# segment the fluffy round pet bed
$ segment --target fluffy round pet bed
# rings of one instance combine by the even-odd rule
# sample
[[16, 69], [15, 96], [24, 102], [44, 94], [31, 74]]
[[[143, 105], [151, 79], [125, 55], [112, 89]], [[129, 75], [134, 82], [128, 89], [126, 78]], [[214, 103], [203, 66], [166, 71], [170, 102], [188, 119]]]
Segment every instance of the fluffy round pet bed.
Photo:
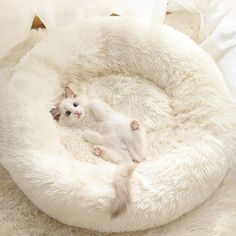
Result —
[[[10, 81], [1, 80], [0, 107], [0, 160], [20, 188], [37, 207], [52, 217], [66, 224], [83, 227], [99, 231], [114, 232], [142, 230], [167, 223], [179, 217], [205, 201], [217, 188], [226, 175], [228, 168], [228, 158], [232, 153], [236, 144], [235, 139], [235, 106], [216, 66], [208, 56], [201, 49], [185, 36], [166, 26], [150, 31], [139, 22], [128, 23], [124, 20], [111, 18], [99, 21], [86, 21], [73, 28], [51, 33], [31, 50], [18, 65]], [[52, 118], [49, 111], [62, 94], [64, 86], [69, 83], [81, 97], [92, 98], [100, 98], [119, 111], [138, 119], [146, 126], [150, 147], [150, 154], [144, 162], [139, 164], [133, 173], [130, 182], [132, 200], [126, 212], [112, 220], [109, 213], [110, 205], [114, 198], [114, 190], [112, 184], [112, 178], [118, 166], [101, 160], [91, 154], [90, 147], [82, 138], [80, 130], [76, 130], [60, 127]], [[92, 120], [86, 120], [87, 123], [92, 125]]]

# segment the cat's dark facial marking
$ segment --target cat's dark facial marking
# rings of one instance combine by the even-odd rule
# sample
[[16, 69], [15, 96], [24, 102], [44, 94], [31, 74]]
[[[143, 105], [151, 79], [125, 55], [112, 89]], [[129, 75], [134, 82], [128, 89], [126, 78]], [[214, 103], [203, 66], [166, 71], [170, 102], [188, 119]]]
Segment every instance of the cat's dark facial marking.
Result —
[[59, 106], [55, 106], [57, 107], [51, 109], [50, 112], [54, 119], [58, 121], [60, 117], [61, 114]]
[[65, 93], [65, 97], [68, 98], [74, 98], [78, 96], [68, 87], [65, 87], [65, 91], [64, 89]]

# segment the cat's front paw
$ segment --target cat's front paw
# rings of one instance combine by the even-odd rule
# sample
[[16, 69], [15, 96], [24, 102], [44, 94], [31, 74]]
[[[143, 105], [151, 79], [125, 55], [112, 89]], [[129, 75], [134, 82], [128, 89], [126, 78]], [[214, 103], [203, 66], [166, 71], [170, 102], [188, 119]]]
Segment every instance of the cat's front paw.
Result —
[[138, 121], [137, 120], [133, 120], [133, 122], [132, 120], [130, 124], [131, 130], [138, 130], [140, 127], [140, 125]]
[[96, 156], [101, 156], [103, 152], [102, 148], [96, 145], [95, 145], [92, 150], [92, 153]]

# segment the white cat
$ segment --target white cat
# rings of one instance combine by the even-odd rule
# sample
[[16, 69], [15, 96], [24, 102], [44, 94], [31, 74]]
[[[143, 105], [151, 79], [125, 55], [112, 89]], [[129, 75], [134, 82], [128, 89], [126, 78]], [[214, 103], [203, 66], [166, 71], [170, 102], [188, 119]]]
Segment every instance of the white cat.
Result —
[[[99, 122], [99, 127], [101, 132], [90, 130], [83, 131], [83, 137], [90, 143], [94, 145], [92, 150], [93, 154], [113, 163], [120, 164], [120, 168], [115, 177], [114, 178], [113, 185], [115, 189], [116, 197], [113, 202], [111, 208], [111, 216], [115, 217], [124, 212], [130, 202], [129, 181], [130, 177], [135, 166], [134, 162], [140, 162], [144, 160], [147, 150], [147, 140], [145, 130], [138, 121], [130, 119], [129, 117], [114, 110], [107, 104], [100, 100], [96, 99], [92, 99], [89, 105], [89, 107], [96, 118]], [[50, 111], [52, 115], [61, 125], [81, 128], [81, 120], [85, 117], [86, 119], [85, 108], [81, 104], [78, 96], [67, 86], [65, 89], [65, 98], [54, 108]]]

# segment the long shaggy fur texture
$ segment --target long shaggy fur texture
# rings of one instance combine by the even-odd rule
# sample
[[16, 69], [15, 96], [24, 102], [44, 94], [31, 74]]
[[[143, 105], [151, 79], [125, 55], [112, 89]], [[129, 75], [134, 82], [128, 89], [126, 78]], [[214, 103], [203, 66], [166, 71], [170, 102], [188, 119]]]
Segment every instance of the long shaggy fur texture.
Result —
[[[54, 32], [46, 37], [23, 58], [14, 70], [13, 76], [9, 81], [1, 79], [0, 107], [3, 112], [0, 113], [0, 161], [19, 187], [37, 207], [50, 216], [66, 224], [107, 232], [137, 231], [165, 224], [182, 216], [210, 198], [223, 181], [229, 169], [229, 160], [234, 154], [236, 144], [235, 139], [236, 115], [235, 103], [224, 83], [221, 75], [213, 61], [201, 49], [185, 36], [166, 26], [151, 31], [139, 22], [128, 22], [123, 18], [110, 17], [110, 19], [81, 22], [74, 28], [61, 32]], [[92, 94], [124, 112], [141, 119], [147, 129], [153, 155], [146, 161], [137, 166], [130, 177], [130, 185], [132, 202], [128, 210], [115, 219], [110, 218], [110, 204], [114, 198], [114, 188], [111, 180], [117, 170], [117, 166], [92, 157], [88, 145], [77, 140], [82, 140], [81, 134], [76, 134], [67, 129], [60, 129], [49, 113], [50, 108], [57, 102], [57, 95], [61, 93], [64, 86], [69, 82], [75, 85], [78, 81], [83, 83], [80, 89], [85, 94]], [[205, 211], [213, 213], [204, 218], [208, 223], [215, 211], [210, 209], [211, 201]], [[219, 218], [219, 222], [231, 222], [226, 218]], [[233, 207], [232, 198], [229, 205]], [[225, 204], [223, 200], [218, 205]], [[199, 227], [195, 225], [197, 233]], [[184, 235], [180, 229], [179, 234]]]
[[129, 187], [130, 183], [130, 178], [133, 171], [136, 166], [136, 164], [125, 164], [127, 165], [122, 165], [115, 177], [113, 184], [115, 191], [115, 196], [116, 194], [114, 201], [112, 202], [111, 209], [111, 217], [114, 218], [115, 218], [122, 214], [126, 210], [128, 205], [129, 205], [131, 200], [131, 196]]

